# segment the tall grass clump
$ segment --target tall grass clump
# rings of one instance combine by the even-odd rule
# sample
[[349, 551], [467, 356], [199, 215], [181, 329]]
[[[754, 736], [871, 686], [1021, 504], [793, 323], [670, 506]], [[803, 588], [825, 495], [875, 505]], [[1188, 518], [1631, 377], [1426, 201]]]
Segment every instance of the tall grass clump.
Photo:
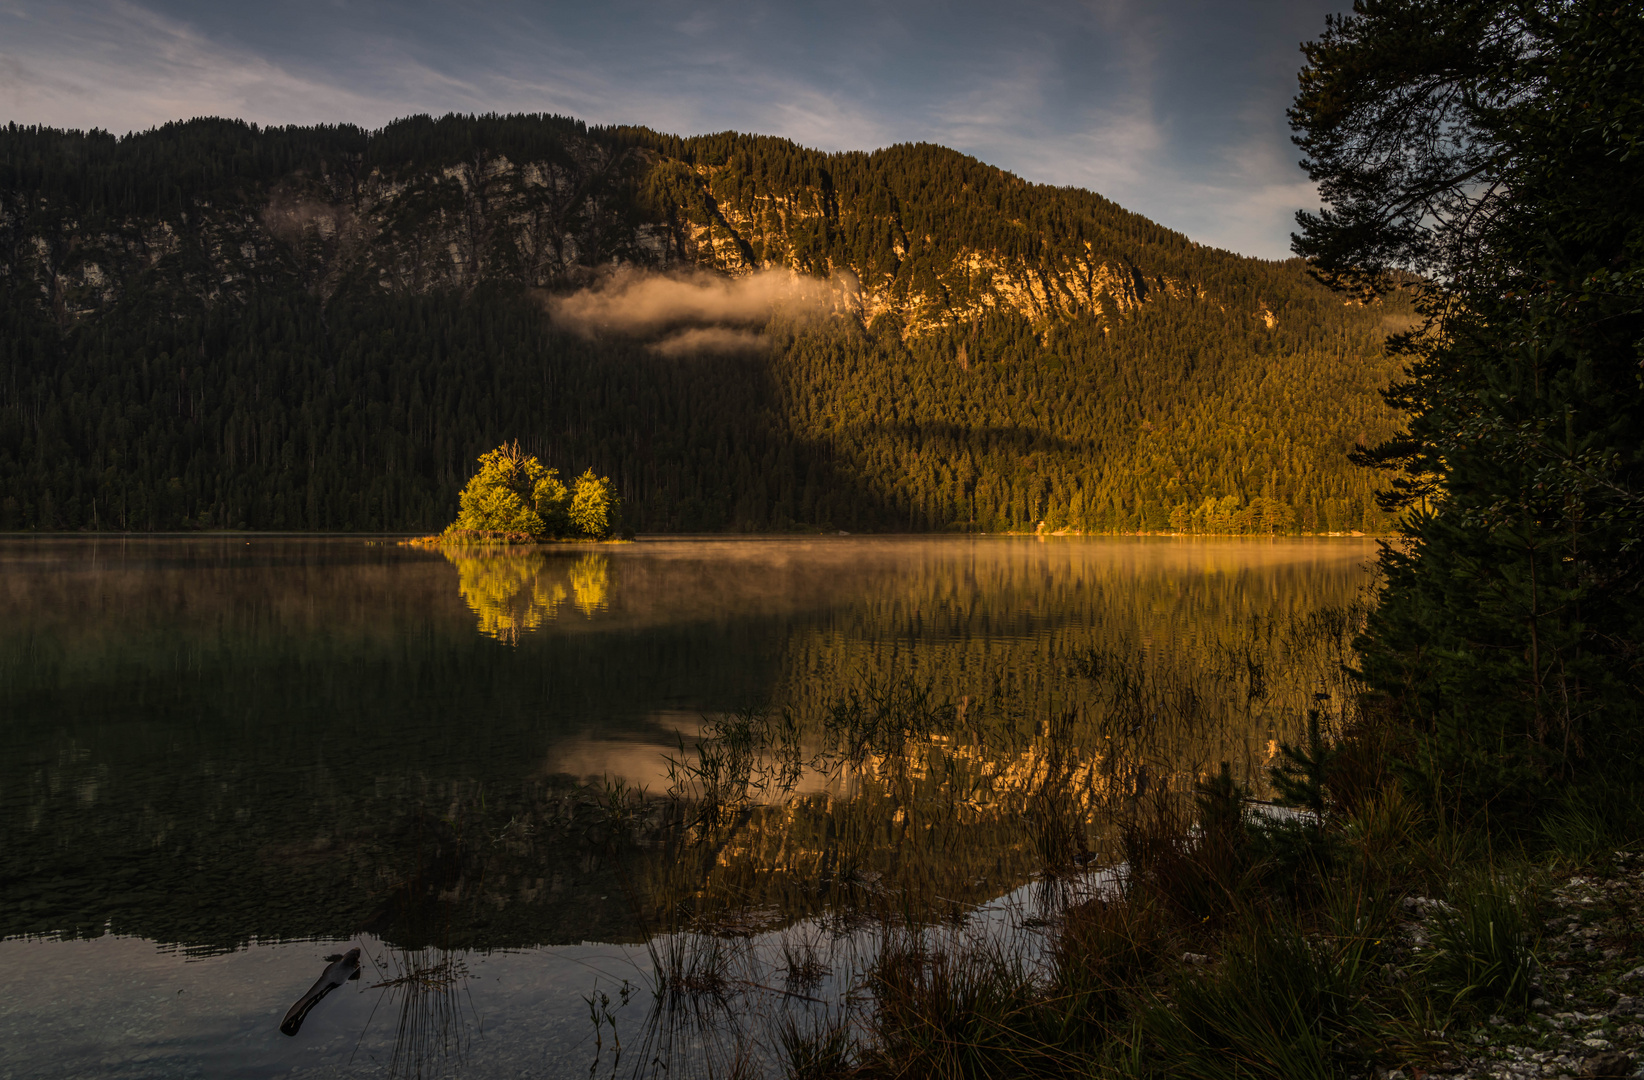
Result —
[[1635, 842], [1644, 829], [1644, 815], [1640, 809], [1644, 794], [1638, 787], [1601, 781], [1584, 787], [1568, 787], [1541, 816], [1538, 825], [1542, 840], [1555, 852], [1580, 864], [1608, 855]]
[[1365, 1054], [1357, 1045], [1375, 1032], [1366, 1003], [1366, 967], [1352, 948], [1345, 950], [1327, 939], [1305, 937], [1296, 925], [1277, 922], [1246, 927], [1225, 945], [1219, 963], [1206, 969], [1187, 969], [1176, 974], [1168, 998], [1152, 1001], [1142, 1013], [1142, 1031], [1151, 1043], [1149, 1057], [1160, 1065], [1159, 1074], [1196, 1080], [1222, 1080], [1233, 1075], [1258, 1080], [1326, 1080], [1364, 1062]]
[[829, 1017], [818, 1023], [805, 1025], [792, 1016], [785, 1016], [778, 1022], [776, 1035], [783, 1080], [834, 1080], [848, 1076], [853, 1067], [854, 1041], [848, 1021]]
[[869, 978], [874, 1007], [872, 1024], [875, 1041], [869, 1070], [899, 1076], [951, 1080], [1043, 1074], [1050, 1063], [1044, 1059], [1051, 1050], [1037, 1034], [1041, 994], [1032, 973], [1024, 962], [993, 950], [932, 945], [917, 937], [890, 944], [880, 953]]
[[1132, 898], [1115, 897], [1091, 899], [1066, 910], [1052, 939], [1051, 970], [1039, 1026], [1048, 1044], [1066, 1048], [1067, 1057], [1087, 1063], [1114, 1056], [1116, 1047], [1140, 1046], [1132, 1031], [1136, 1002], [1143, 1000], [1177, 944], [1166, 911], [1143, 894]]
[[1451, 892], [1449, 904], [1438, 909], [1431, 918], [1430, 938], [1433, 948], [1425, 972], [1434, 990], [1445, 997], [1452, 1007], [1473, 1005], [1524, 1009], [1534, 996], [1537, 975], [1534, 888], [1525, 879], [1484, 869], [1463, 879]]

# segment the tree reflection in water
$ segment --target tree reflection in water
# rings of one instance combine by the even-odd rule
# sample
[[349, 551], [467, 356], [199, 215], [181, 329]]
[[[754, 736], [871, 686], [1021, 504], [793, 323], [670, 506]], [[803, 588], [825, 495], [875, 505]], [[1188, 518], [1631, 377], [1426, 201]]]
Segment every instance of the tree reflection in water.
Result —
[[563, 602], [569, 597], [577, 610], [590, 617], [607, 606], [610, 587], [609, 558], [602, 554], [588, 553], [572, 561], [540, 549], [476, 548], [445, 547], [441, 552], [459, 571], [459, 593], [478, 618], [479, 633], [515, 645], [522, 635], [556, 619]]
[[[0, 929], [7, 934], [136, 934], [216, 956], [255, 941], [373, 939], [402, 952], [379, 962], [381, 1008], [398, 1014], [396, 1072], [419, 1076], [512, 1054], [532, 1003], [484, 998], [492, 980], [467, 982], [441, 959], [461, 955], [475, 969], [497, 950], [603, 942], [639, 963], [600, 978], [633, 976], [633, 1004], [609, 1006], [623, 1028], [621, 1076], [639, 1067], [652, 975], [661, 988], [649, 1060], [714, 1055], [716, 1076], [764, 1061], [836, 1058], [841, 1000], [862, 998], [886, 932], [939, 934], [1029, 883], [1049, 899], [1025, 903], [1025, 919], [1052, 917], [1094, 869], [1121, 857], [1123, 816], [1187, 795], [1226, 760], [1235, 778], [1259, 782], [1280, 740], [1293, 739], [1309, 707], [1350, 707], [1351, 642], [1362, 618], [1352, 564], [1321, 545], [1023, 542], [671, 544], [442, 553], [336, 544], [235, 545], [228, 555], [206, 542], [133, 545], [107, 570], [76, 553], [3, 575], [17, 612], [0, 639], [0, 711], [21, 718], [0, 769], [7, 825], [0, 877]], [[966, 974], [913, 942], [884, 972]], [[588, 1021], [557, 997], [546, 1039]], [[465, 985], [498, 1034], [463, 1051], [478, 1026]], [[386, 1010], [372, 1038], [387, 1043]]]
[[671, 756], [661, 831], [635, 840], [658, 854], [633, 864], [646, 873], [631, 889], [662, 922], [647, 929], [654, 1006], [645, 1020], [636, 1076], [761, 1076], [835, 1068], [872, 1041], [884, 1001], [942, 1003], [996, 990], [1026, 1001], [1048, 976], [1047, 934], [1070, 908], [1117, 887], [1128, 838], [1144, 820], [1178, 818], [1200, 783], [1224, 769], [1261, 792], [1272, 744], [1258, 737], [1313, 698], [1336, 702], [1335, 725], [1351, 723], [1357, 698], [1340, 690], [1364, 608], [1324, 608], [1294, 620], [1250, 624], [1245, 637], [1190, 664], [1164, 663], [1132, 644], [1079, 650], [1065, 655], [1068, 676], [1086, 684], [1083, 701], [1038, 719], [1020, 715], [1003, 699], [950, 699], [931, 681], [865, 675], [819, 712], [745, 710], [705, 717], [697, 736]]

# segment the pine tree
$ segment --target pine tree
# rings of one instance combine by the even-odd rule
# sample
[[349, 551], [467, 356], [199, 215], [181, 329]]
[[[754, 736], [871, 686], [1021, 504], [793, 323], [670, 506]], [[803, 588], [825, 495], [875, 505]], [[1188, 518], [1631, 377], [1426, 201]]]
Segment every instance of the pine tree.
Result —
[[1397, 473], [1383, 506], [1407, 512], [1408, 544], [1388, 547], [1381, 560], [1386, 585], [1363, 646], [1366, 678], [1422, 735], [1426, 782], [1451, 806], [1466, 812], [1527, 811], [1547, 780], [1636, 775], [1639, 765], [1644, 566], [1636, 551], [1644, 535], [1644, 400], [1639, 373], [1644, 311], [1644, 10], [1592, 0], [1363, 0], [1311, 45], [1292, 119], [1329, 209], [1304, 215], [1296, 246], [1333, 285], [1360, 294], [1414, 290], [1426, 324], [1394, 341], [1409, 370], [1387, 399], [1408, 414], [1408, 429], [1358, 456]]

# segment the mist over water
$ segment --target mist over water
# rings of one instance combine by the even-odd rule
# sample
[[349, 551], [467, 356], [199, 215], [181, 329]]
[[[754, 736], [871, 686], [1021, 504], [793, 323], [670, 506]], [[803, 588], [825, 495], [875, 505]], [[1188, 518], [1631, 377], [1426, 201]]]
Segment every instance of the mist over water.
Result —
[[[391, 1069], [408, 1037], [391, 1023], [358, 1035], [376, 999], [431, 1003], [429, 1015], [466, 1037], [465, 1061], [534, 1068], [587, 1040], [591, 972], [609, 987], [651, 971], [656, 934], [780, 934], [823, 925], [847, 904], [914, 897], [930, 909], [986, 903], [1036, 878], [1045, 857], [1040, 807], [1053, 778], [1063, 806], [1080, 807], [1067, 850], [1100, 861], [1102, 829], [1083, 811], [1228, 759], [1251, 777], [1331, 680], [1336, 657], [1303, 651], [1291, 627], [1360, 595], [1374, 547], [1366, 542], [1028, 538], [690, 540], [438, 553], [352, 540], [225, 539], [0, 541], [0, 708], [9, 750], [0, 760], [0, 982], [45, 965], [64, 974], [49, 991], [0, 985], [0, 1046], [26, 1074], [73, 1014], [93, 1057], [62, 1072], [99, 1075], [95, 1055], [128, 1051], [132, 1024], [152, 1026], [154, 1074], [203, 1066], [231, 1044], [246, 1074], [288, 1068]], [[296, 1045], [273, 1031], [280, 1015], [345, 941], [363, 944], [380, 971], [320, 1004]], [[216, 995], [203, 1013], [180, 1011], [189, 994]]]

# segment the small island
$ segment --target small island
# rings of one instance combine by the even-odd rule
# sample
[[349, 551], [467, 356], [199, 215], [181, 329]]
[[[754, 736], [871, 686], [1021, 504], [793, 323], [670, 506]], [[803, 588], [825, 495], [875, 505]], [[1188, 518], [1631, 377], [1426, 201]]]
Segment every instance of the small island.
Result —
[[479, 470], [461, 491], [457, 519], [441, 533], [404, 542], [416, 546], [522, 545], [561, 542], [613, 542], [620, 532], [620, 501], [609, 478], [597, 476], [591, 467], [568, 486], [554, 469], [544, 466], [536, 457], [523, 453], [516, 439], [478, 457]]

